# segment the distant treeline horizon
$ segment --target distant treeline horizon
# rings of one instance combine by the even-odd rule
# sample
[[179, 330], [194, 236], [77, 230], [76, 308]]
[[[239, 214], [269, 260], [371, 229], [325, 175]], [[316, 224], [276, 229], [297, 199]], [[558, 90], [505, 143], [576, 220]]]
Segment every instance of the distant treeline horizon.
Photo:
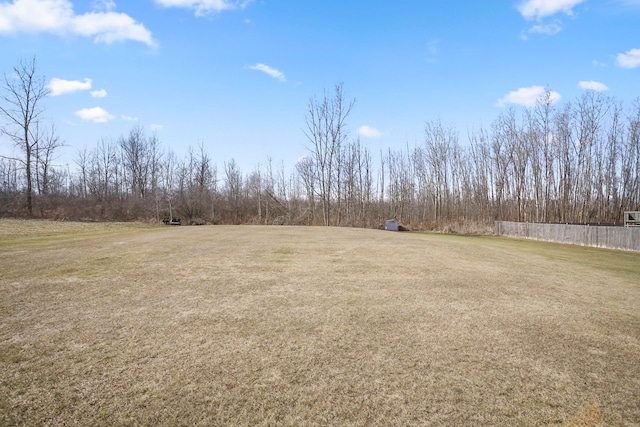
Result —
[[344, 98], [342, 84], [308, 102], [305, 133], [310, 153], [299, 160], [291, 172], [269, 160], [266, 166], [243, 172], [233, 159], [220, 167], [201, 144], [180, 158], [154, 134], [149, 135], [138, 125], [116, 140], [103, 139], [75, 152], [73, 164], [62, 168], [54, 162], [64, 148], [53, 124], [49, 128], [37, 120], [42, 110], [31, 110], [33, 120], [29, 122], [21, 103], [34, 93], [23, 90], [25, 81], [42, 90], [36, 94], [46, 96], [43, 79], [38, 81], [34, 63], [22, 63], [14, 70], [22, 79], [22, 87], [6, 79], [0, 110], [4, 133], [24, 154], [14, 158], [0, 157], [0, 216], [97, 221], [159, 221], [178, 216], [186, 223], [241, 224], [270, 224], [275, 223], [346, 226], [375, 228], [391, 217], [414, 229], [431, 229], [454, 223], [492, 224], [494, 220], [569, 223], [622, 223], [624, 210], [640, 210], [640, 97], [626, 108], [617, 100], [595, 91], [587, 91], [573, 102], [556, 103], [549, 89], [534, 107], [510, 108], [499, 114], [488, 128], [471, 131], [468, 144], [461, 144], [458, 131], [437, 121], [426, 121], [423, 142], [412, 147], [375, 153], [351, 135], [345, 124], [355, 102]]

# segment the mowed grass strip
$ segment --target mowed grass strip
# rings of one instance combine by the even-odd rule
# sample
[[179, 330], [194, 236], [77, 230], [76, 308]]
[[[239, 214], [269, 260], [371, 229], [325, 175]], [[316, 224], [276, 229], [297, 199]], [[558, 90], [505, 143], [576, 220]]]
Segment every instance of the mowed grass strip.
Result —
[[7, 219], [0, 218], [0, 246], [8, 246], [27, 243], [43, 243], [49, 241], [75, 239], [128, 231], [148, 229], [154, 226], [140, 223], [131, 223], [115, 222], [107, 223], [85, 222], [75, 222], [40, 220], [29, 220]]
[[640, 254], [492, 237], [464, 237], [336, 228], [244, 226], [158, 227], [142, 231], [123, 230], [76, 239], [45, 240], [24, 242], [0, 247], [0, 425], [289, 425], [294, 426], [439, 425], [640, 425]]

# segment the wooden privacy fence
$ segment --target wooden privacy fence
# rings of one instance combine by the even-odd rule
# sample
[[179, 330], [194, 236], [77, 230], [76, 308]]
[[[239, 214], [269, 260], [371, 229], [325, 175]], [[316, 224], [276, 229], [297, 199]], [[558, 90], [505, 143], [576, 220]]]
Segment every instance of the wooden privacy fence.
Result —
[[636, 251], [640, 252], [640, 227], [598, 226], [562, 224], [528, 223], [495, 221], [495, 235], [515, 237], [562, 243], [613, 249]]

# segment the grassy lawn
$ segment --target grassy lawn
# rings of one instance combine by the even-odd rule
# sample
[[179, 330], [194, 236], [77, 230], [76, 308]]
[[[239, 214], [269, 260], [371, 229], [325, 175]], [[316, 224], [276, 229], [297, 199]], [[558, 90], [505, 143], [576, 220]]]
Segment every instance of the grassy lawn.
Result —
[[87, 224], [11, 221], [0, 221], [0, 425], [167, 425], [320, 426], [495, 425], [560, 426], [640, 425], [640, 254], [494, 237], [467, 237], [339, 228], [255, 226], [149, 227], [123, 224]]

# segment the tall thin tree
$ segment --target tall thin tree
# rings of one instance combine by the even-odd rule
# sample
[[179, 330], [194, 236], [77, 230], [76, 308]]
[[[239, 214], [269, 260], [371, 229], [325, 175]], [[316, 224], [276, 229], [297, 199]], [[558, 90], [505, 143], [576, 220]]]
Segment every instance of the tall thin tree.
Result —
[[5, 119], [6, 125], [0, 128], [2, 134], [7, 135], [21, 151], [23, 157], [18, 160], [24, 165], [27, 185], [27, 209], [30, 217], [33, 213], [33, 186], [32, 157], [39, 140], [37, 133], [39, 128], [38, 123], [44, 111], [42, 104], [43, 100], [50, 92], [45, 83], [44, 77], [38, 74], [36, 58], [34, 56], [30, 61], [22, 60], [15, 66], [11, 75], [4, 75], [3, 95], [0, 99], [0, 115]]
[[342, 83], [337, 83], [334, 88], [333, 96], [325, 92], [322, 99], [312, 98], [309, 102], [306, 120], [307, 127], [305, 134], [311, 145], [310, 150], [313, 156], [316, 168], [319, 193], [322, 204], [324, 225], [330, 225], [332, 197], [332, 193], [335, 189], [336, 169], [341, 146], [347, 137], [346, 121], [355, 103], [355, 99], [346, 101]]

